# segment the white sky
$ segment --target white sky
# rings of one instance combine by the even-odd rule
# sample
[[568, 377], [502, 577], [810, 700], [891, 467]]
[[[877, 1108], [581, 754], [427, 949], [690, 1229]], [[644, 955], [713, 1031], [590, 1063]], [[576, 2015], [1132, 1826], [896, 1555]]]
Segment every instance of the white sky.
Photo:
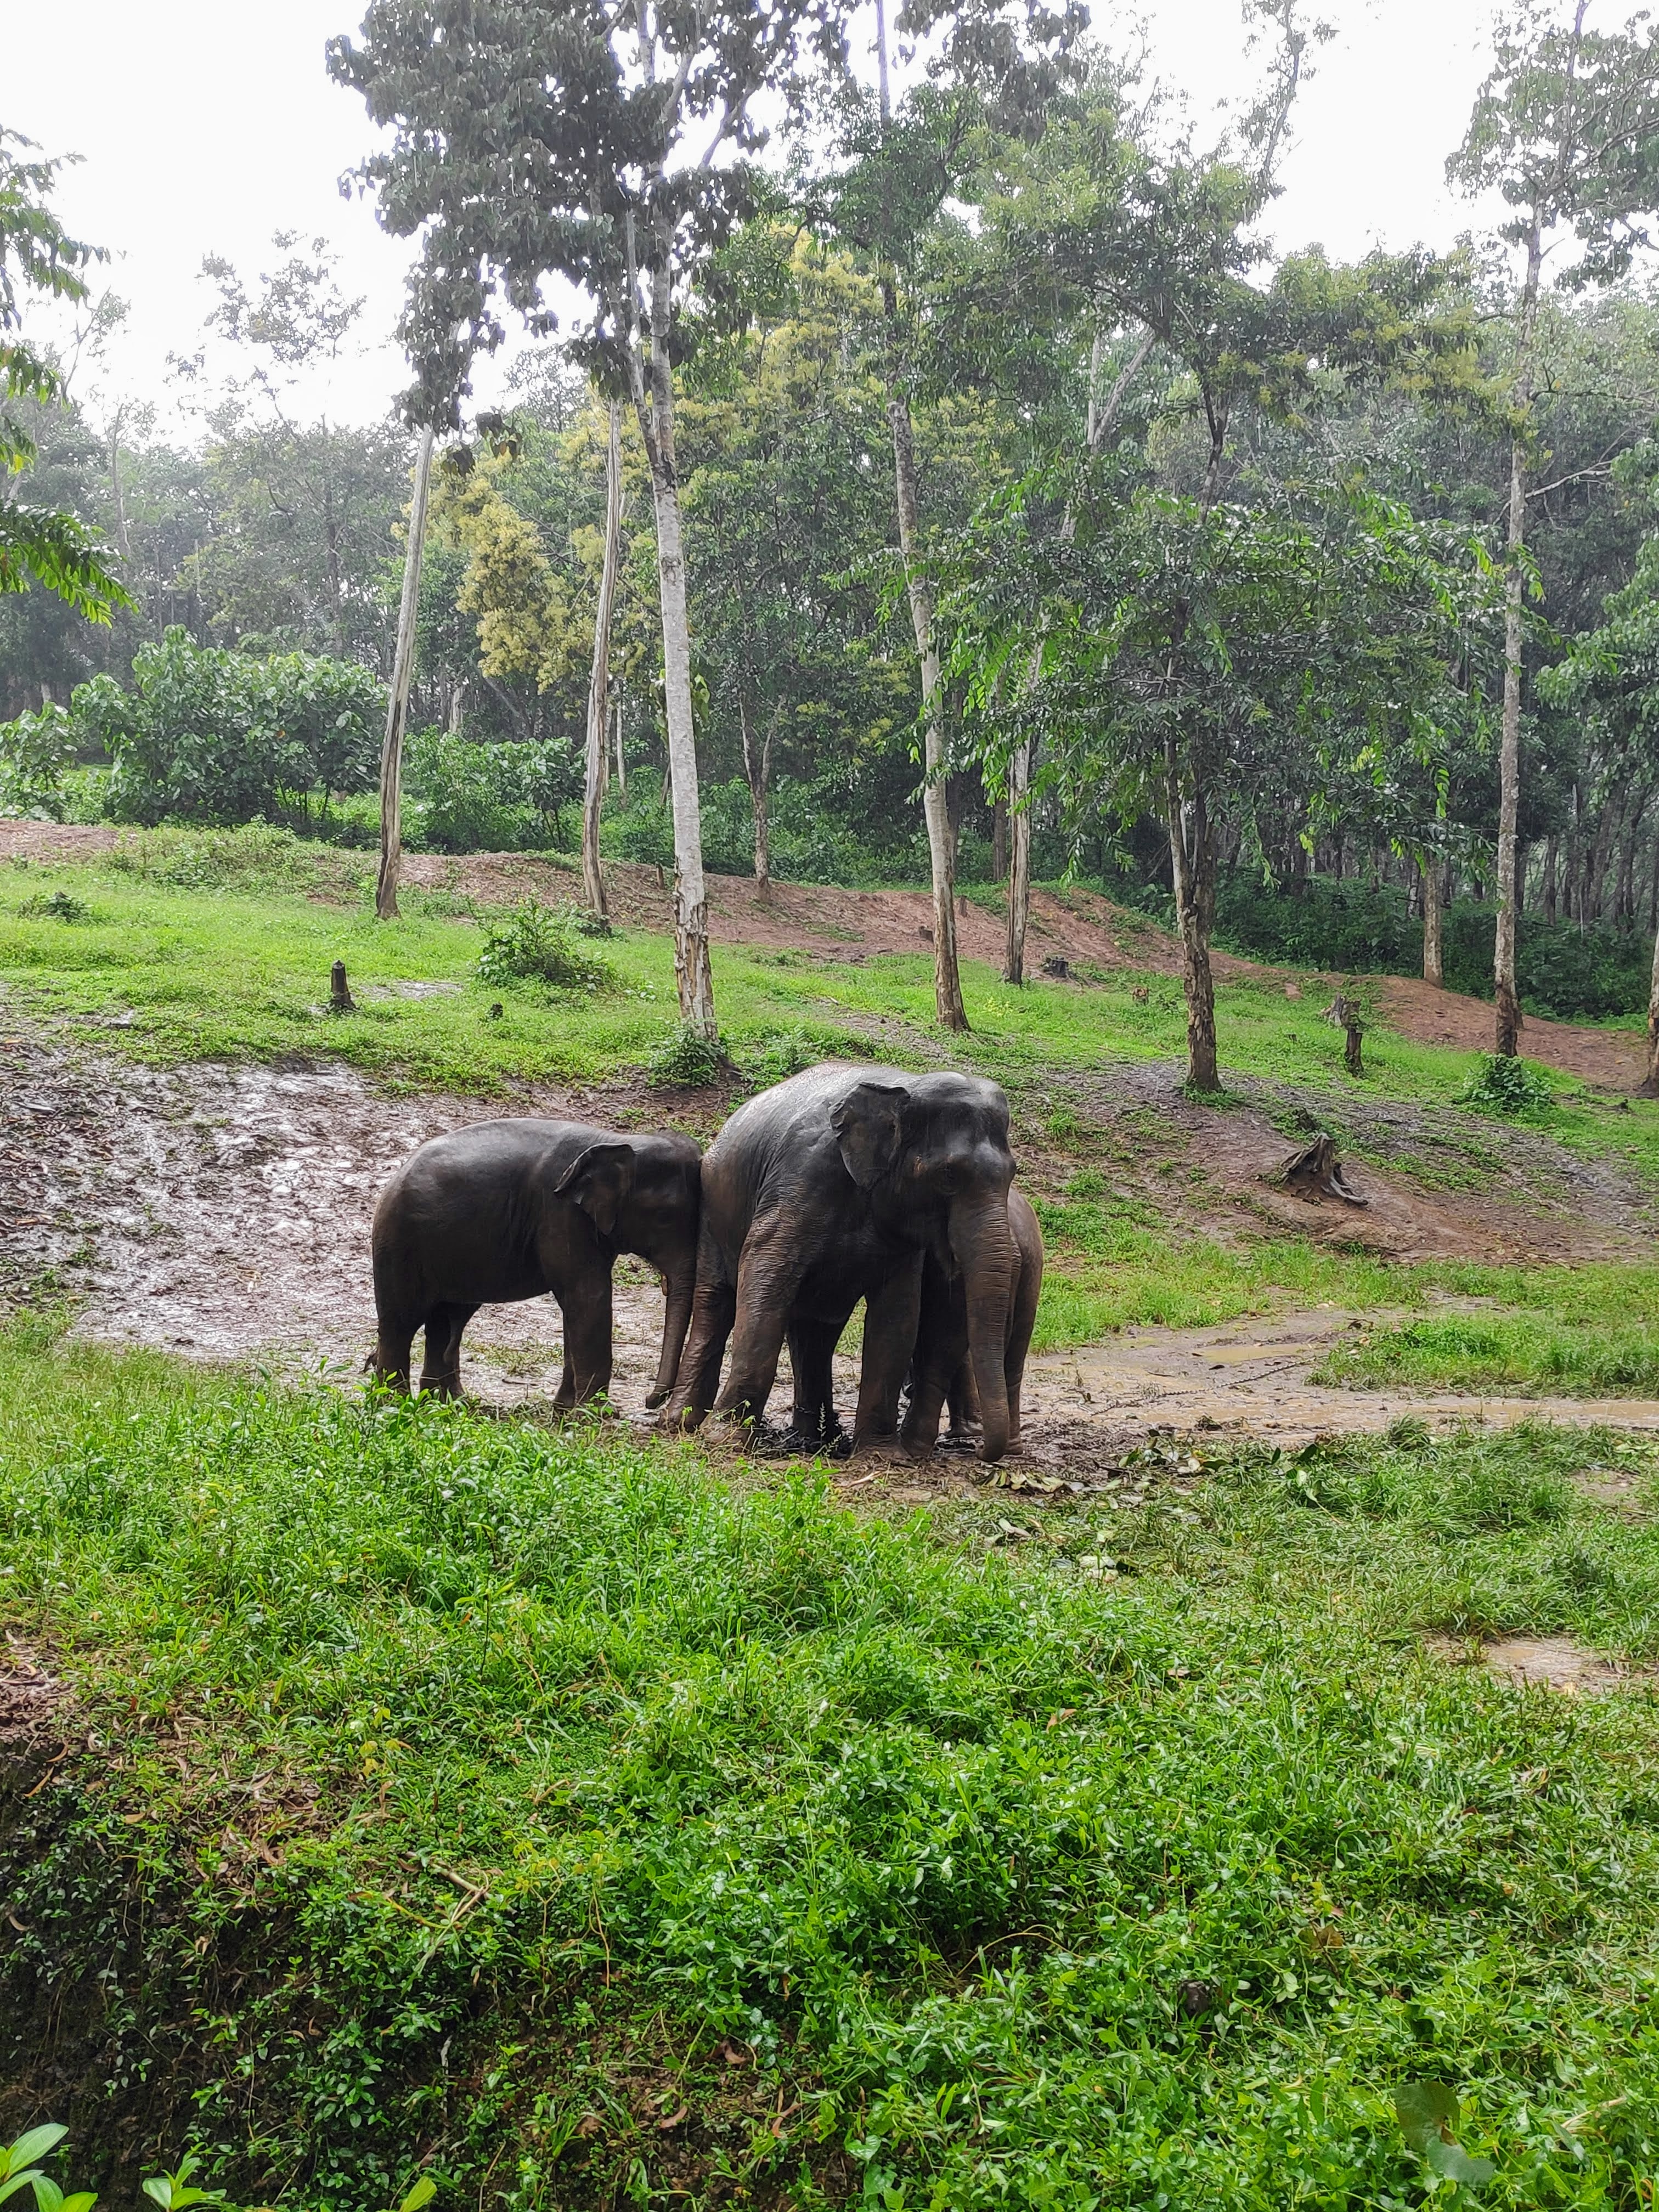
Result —
[[[82, 0], [70, 16], [41, 9], [9, 10], [0, 120], [54, 153], [84, 156], [63, 179], [57, 205], [70, 228], [112, 253], [102, 278], [131, 303], [131, 319], [99, 383], [161, 408], [158, 431], [169, 431], [166, 355], [194, 351], [209, 295], [197, 276], [204, 253], [226, 254], [249, 276], [274, 262], [273, 230], [326, 236], [340, 253], [344, 288], [368, 295], [363, 323], [372, 344], [313, 396], [337, 420], [379, 416], [407, 378], [392, 337], [410, 250], [379, 232], [371, 205], [340, 198], [337, 179], [368, 150], [373, 137], [360, 100], [331, 84], [323, 68], [325, 39], [356, 25], [351, 0]], [[1324, 0], [1339, 32], [1300, 97], [1273, 228], [1285, 247], [1318, 241], [1338, 258], [1355, 257], [1373, 244], [1447, 246], [1472, 223], [1472, 210], [1446, 192], [1442, 165], [1462, 134], [1484, 68], [1491, 0]], [[1236, 0], [1142, 0], [1154, 67], [1162, 83], [1187, 94], [1201, 142], [1220, 100], [1249, 94]], [[1095, 29], [1109, 46], [1130, 44], [1127, 24], [1096, 0]]]

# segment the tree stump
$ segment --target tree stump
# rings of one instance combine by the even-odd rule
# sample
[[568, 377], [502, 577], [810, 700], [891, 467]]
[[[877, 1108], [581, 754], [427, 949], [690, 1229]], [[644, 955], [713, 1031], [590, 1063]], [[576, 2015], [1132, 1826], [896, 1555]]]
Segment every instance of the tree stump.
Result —
[[330, 1007], [332, 1013], [342, 1014], [356, 1012], [355, 1002], [349, 989], [346, 968], [343, 960], [337, 959], [332, 964], [331, 976]]
[[1069, 961], [1064, 956], [1052, 955], [1044, 959], [1042, 965], [1043, 975], [1057, 980], [1068, 980], [1071, 974]]
[[1304, 1195], [1331, 1194], [1349, 1205], [1367, 1206], [1369, 1200], [1347, 1183], [1338, 1157], [1335, 1139], [1327, 1132], [1318, 1132], [1269, 1177], [1273, 1183]]
[[1364, 1024], [1358, 1006], [1339, 992], [1325, 1012], [1325, 1020], [1345, 1030], [1345, 1066], [1347, 1073], [1355, 1077], [1363, 1076], [1363, 1046]]

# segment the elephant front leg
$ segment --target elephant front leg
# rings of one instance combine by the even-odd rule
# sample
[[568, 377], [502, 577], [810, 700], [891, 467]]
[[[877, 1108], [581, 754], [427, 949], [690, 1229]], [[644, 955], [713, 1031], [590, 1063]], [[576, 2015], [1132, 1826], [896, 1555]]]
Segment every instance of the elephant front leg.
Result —
[[568, 1304], [560, 1301], [563, 1323], [564, 1361], [560, 1387], [553, 1402], [556, 1410], [568, 1410], [607, 1392], [611, 1379], [613, 1359], [613, 1323], [611, 1285], [608, 1273], [601, 1282], [571, 1297]]
[[920, 1319], [922, 1261], [920, 1253], [900, 1267], [875, 1292], [867, 1295], [860, 1384], [853, 1439], [854, 1451], [896, 1442], [897, 1408], [901, 1392], [915, 1354]]
[[805, 1272], [805, 1262], [799, 1249], [799, 1225], [775, 1219], [756, 1224], [745, 1242], [738, 1267], [731, 1366], [726, 1384], [712, 1408], [715, 1413], [732, 1413], [745, 1421], [761, 1419], [775, 1382], [790, 1312]]

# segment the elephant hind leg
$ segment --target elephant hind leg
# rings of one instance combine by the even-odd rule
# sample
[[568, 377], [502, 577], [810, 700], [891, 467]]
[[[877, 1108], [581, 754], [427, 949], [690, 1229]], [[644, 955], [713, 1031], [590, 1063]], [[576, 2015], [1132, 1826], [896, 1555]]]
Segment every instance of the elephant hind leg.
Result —
[[411, 1341], [421, 1323], [418, 1318], [382, 1315], [378, 1322], [376, 1347], [371, 1364], [374, 1382], [406, 1395], [410, 1387]]
[[425, 1327], [425, 1354], [421, 1377], [421, 1391], [447, 1398], [460, 1396], [460, 1343], [465, 1328], [477, 1307], [447, 1304], [437, 1307], [428, 1316]]

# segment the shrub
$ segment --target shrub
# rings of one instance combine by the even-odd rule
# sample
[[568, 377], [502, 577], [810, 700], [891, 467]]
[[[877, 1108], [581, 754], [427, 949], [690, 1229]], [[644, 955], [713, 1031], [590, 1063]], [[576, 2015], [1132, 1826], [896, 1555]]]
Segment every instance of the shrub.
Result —
[[25, 901], [17, 910], [22, 917], [53, 919], [70, 923], [82, 923], [94, 919], [91, 910], [83, 901], [60, 889], [49, 894], [39, 894]]
[[1544, 1072], [1515, 1056], [1483, 1054], [1479, 1067], [1458, 1097], [1459, 1102], [1506, 1118], [1516, 1118], [1548, 1109], [1553, 1103], [1553, 1091]]
[[11, 722], [0, 725], [0, 814], [62, 821], [66, 818], [67, 799], [63, 781], [75, 758], [76, 726], [70, 714], [50, 702], [37, 713], [25, 714]]
[[507, 918], [484, 927], [484, 947], [477, 965], [481, 979], [496, 986], [531, 980], [559, 988], [596, 991], [614, 988], [617, 980], [612, 966], [589, 951], [578, 940], [580, 918], [572, 908], [547, 908], [532, 897], [520, 903]]
[[168, 818], [224, 825], [268, 818], [313, 789], [345, 793], [368, 789], [377, 776], [384, 714], [383, 688], [368, 668], [296, 653], [262, 660], [232, 651], [197, 647], [180, 627], [140, 647], [132, 663], [135, 687], [130, 691], [104, 674], [76, 689], [70, 711], [76, 743], [100, 747], [113, 762], [104, 802], [112, 818], [152, 825]]
[[681, 1025], [649, 1054], [643, 1066], [647, 1082], [654, 1086], [670, 1088], [702, 1087], [714, 1083], [732, 1072], [732, 1064], [723, 1041], [712, 1042], [690, 1025]]
[[406, 753], [406, 783], [417, 805], [419, 839], [430, 848], [446, 852], [515, 851], [556, 848], [562, 843], [562, 807], [580, 792], [580, 772], [569, 749], [553, 742], [484, 743], [429, 729], [410, 735]]

